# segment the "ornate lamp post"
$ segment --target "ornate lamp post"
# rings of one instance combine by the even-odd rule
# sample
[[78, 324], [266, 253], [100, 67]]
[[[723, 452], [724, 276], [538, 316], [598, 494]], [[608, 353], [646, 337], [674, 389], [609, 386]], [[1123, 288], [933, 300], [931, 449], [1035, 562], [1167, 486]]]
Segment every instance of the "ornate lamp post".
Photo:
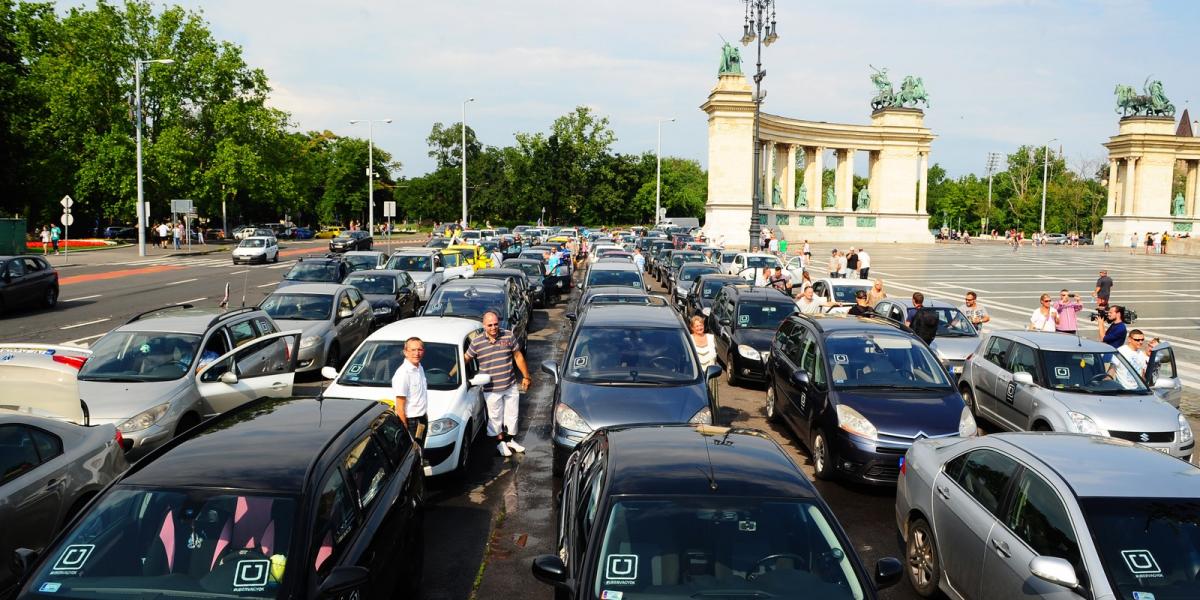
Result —
[[749, 238], [751, 251], [759, 246], [761, 190], [761, 146], [759, 142], [761, 95], [761, 81], [766, 75], [761, 62], [762, 47], [771, 45], [778, 39], [775, 12], [775, 0], [743, 0], [745, 8], [744, 25], [744, 34], [741, 40], [744, 47], [757, 39], [756, 68], [753, 78], [755, 83], [754, 104], [754, 145], [753, 194]]

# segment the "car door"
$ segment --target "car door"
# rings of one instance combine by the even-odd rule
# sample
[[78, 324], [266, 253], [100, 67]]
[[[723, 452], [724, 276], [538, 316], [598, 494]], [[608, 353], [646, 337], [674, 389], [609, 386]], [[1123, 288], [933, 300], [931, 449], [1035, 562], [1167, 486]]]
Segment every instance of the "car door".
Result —
[[993, 419], [998, 420], [999, 403], [1003, 403], [1012, 376], [1007, 372], [1012, 341], [1006, 338], [993, 334], [988, 340], [982, 361], [974, 359], [971, 374], [971, 383], [979, 412]]
[[[729, 354], [732, 342], [731, 325], [731, 304], [728, 295], [722, 291], [717, 297], [713, 305], [710, 317], [710, 325], [709, 330], [713, 332], [716, 345], [717, 356], [721, 361]], [[727, 368], [732, 368], [732, 365], [726, 365]]]
[[816, 333], [808, 327], [803, 327], [803, 336], [798, 342], [799, 365], [808, 375], [808, 382], [804, 387], [797, 406], [796, 422], [805, 440], [812, 438], [825, 410], [831, 410], [828, 399], [828, 383], [823, 349]]
[[1020, 596], [1033, 597], [1050, 600], [1076, 600], [1083, 597], [1061, 586], [1044, 581], [1032, 575], [1028, 566], [1033, 557], [1042, 556], [1062, 558], [1074, 565], [1079, 582], [1088, 582], [1087, 575], [1080, 553], [1076, 528], [1060, 494], [1042, 476], [1027, 468], [1022, 468], [1016, 480], [1000, 524], [992, 528], [982, 563], [981, 600], [1005, 600]]
[[29, 290], [35, 296], [31, 296], [34, 301], [40, 301], [46, 298], [46, 289], [54, 284], [56, 279], [53, 268], [47, 263], [40, 259], [32, 257], [22, 257], [23, 266], [28, 280]]
[[214, 414], [225, 412], [249, 401], [264, 397], [291, 397], [301, 334], [300, 330], [271, 334], [237, 347], [198, 369], [196, 380], [199, 392]]
[[363, 519], [359, 538], [354, 543], [358, 557], [357, 564], [369, 568], [374, 592], [370, 597], [389, 597], [396, 582], [409, 579], [419, 575], [395, 563], [395, 556], [411, 556], [412, 547], [421, 538], [418, 529], [421, 525], [415, 518], [419, 509], [420, 474], [414, 472], [414, 465], [420, 455], [412, 450], [410, 438], [393, 413], [389, 411], [379, 415], [366, 434], [354, 441], [344, 459], [343, 471], [355, 493], [359, 511]]
[[[1004, 424], [1015, 430], [1029, 430], [1031, 416], [1043, 381], [1040, 372], [1037, 350], [1027, 345], [1014, 341], [1011, 346], [1004, 395], [999, 399], [996, 410], [997, 416]], [[1032, 385], [1015, 381], [1014, 373], [1028, 373], [1033, 379]]]
[[831, 296], [831, 291], [827, 282], [823, 280], [819, 280], [813, 283], [813, 292], [815, 297], [819, 297], [821, 302], [828, 302]]
[[934, 477], [931, 502], [934, 536], [941, 560], [943, 574], [950, 586], [967, 600], [976, 600], [980, 598], [981, 585], [979, 568], [984, 558], [985, 547], [997, 522], [1005, 495], [1020, 466], [1013, 458], [989, 448], [980, 448], [965, 453], [948, 462], [945, 468]]
[[[18, 423], [0, 425], [0, 491], [6, 501], [0, 505], [0, 516], [4, 517], [5, 526], [0, 535], [0, 551], [11, 557], [12, 551], [19, 547], [43, 549], [56, 532], [69, 499], [65, 495], [68, 483], [66, 479], [71, 465], [62, 458], [63, 448], [61, 439], [45, 430]], [[0, 569], [0, 582], [5, 582], [11, 573], [8, 559]]]
[[784, 267], [791, 277], [791, 281], [797, 283], [803, 280], [803, 256], [796, 256], [789, 259]]
[[370, 303], [366, 301], [359, 290], [352, 287], [344, 291], [350, 301], [354, 316], [352, 317], [353, 323], [353, 345], [346, 348], [355, 348], [364, 341], [370, 333], [373, 322], [373, 315]]
[[15, 258], [8, 261], [0, 275], [3, 279], [3, 285], [0, 290], [3, 290], [3, 306], [12, 307], [26, 304], [38, 297], [31, 288], [31, 282], [26, 276], [23, 261], [19, 258]]
[[414, 315], [417, 302], [417, 298], [414, 281], [407, 273], [401, 271], [397, 275], [397, 301], [399, 308], [400, 318], [404, 318]]
[[1178, 408], [1182, 397], [1182, 384], [1177, 371], [1173, 347], [1167, 342], [1159, 342], [1150, 356], [1147, 382], [1158, 396], [1171, 405]]

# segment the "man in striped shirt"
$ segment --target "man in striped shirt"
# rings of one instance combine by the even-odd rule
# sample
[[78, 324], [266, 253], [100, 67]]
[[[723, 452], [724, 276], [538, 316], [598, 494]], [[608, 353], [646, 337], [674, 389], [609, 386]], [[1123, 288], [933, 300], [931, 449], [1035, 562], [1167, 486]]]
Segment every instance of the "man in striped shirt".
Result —
[[[498, 438], [498, 452], [503, 456], [511, 456], [512, 452], [524, 452], [525, 448], [516, 442], [514, 436], [517, 430], [519, 398], [519, 391], [527, 391], [532, 381], [522, 352], [518, 347], [512, 331], [501, 329], [499, 315], [493, 311], [487, 311], [482, 317], [484, 332], [472, 338], [465, 354], [467, 360], [477, 360], [480, 372], [490, 375], [491, 380], [483, 389], [488, 416], [487, 434]], [[521, 373], [523, 378], [518, 389], [514, 364]]]

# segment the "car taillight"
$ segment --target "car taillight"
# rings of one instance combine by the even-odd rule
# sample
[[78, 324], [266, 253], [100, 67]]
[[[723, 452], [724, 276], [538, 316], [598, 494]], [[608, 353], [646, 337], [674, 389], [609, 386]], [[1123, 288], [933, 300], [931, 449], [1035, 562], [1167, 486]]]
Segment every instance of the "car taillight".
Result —
[[906, 474], [906, 462], [905, 457], [901, 456], [899, 460], [900, 473], [902, 474]]
[[52, 356], [52, 361], [71, 366], [78, 370], [82, 368], [87, 359], [86, 357], [73, 356], [67, 355], [56, 354]]

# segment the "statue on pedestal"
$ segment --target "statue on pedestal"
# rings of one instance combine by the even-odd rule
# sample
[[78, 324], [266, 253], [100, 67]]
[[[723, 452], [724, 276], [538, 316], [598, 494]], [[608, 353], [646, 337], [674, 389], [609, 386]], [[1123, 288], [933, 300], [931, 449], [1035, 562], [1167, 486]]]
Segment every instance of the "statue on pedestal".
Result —
[[861, 212], [866, 212], [870, 210], [870, 196], [867, 187], [862, 187], [857, 196], [857, 202], [856, 211]]
[[1175, 107], [1164, 94], [1162, 81], [1146, 79], [1143, 89], [1144, 93], [1139, 95], [1133, 86], [1118, 84], [1114, 91], [1117, 98], [1117, 112], [1124, 116], [1175, 116]]
[[899, 91], [894, 90], [888, 77], [886, 68], [880, 69], [870, 66], [874, 73], [870, 75], [870, 79], [877, 92], [870, 102], [872, 109], [877, 110], [888, 108], [914, 108], [919, 103], [929, 107], [928, 97], [921, 78], [909, 75], [904, 77]]
[[781, 188], [778, 181], [774, 179], [772, 187], [772, 192], [771, 203], [772, 207], [778, 207], [782, 205], [782, 195]]
[[732, 74], [743, 75], [740, 65], [741, 61], [740, 50], [727, 42], [722, 46], [722, 56], [719, 68], [718, 75]]
[[836, 206], [836, 195], [832, 187], [826, 188], [823, 204], [823, 208], [832, 208]]
[[808, 208], [807, 191], [806, 185], [803, 181], [798, 189], [796, 197], [796, 208]]
[[1174, 199], [1171, 212], [1172, 216], [1184, 216], [1186, 209], [1186, 204], [1185, 199], [1182, 193], [1178, 193]]

